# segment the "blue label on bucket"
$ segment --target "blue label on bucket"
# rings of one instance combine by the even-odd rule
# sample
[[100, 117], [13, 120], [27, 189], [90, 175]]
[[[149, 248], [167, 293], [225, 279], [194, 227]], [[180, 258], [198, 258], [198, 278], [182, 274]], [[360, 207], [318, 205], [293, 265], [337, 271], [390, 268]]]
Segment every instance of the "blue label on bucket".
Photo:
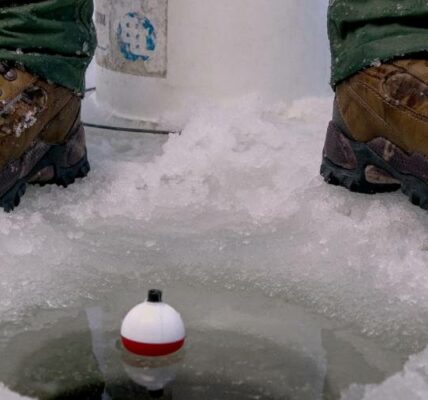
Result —
[[148, 61], [155, 51], [156, 49], [156, 33], [155, 28], [151, 21], [145, 16], [136, 12], [128, 12], [121, 20], [118, 26], [117, 31], [118, 40], [120, 51], [124, 58], [129, 61]]

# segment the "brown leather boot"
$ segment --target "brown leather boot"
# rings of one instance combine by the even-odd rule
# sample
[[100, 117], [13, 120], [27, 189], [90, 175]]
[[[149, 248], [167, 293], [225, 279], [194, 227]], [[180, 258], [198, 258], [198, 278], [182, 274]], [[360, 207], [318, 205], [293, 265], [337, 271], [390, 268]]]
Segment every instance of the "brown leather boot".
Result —
[[0, 63], [0, 205], [5, 211], [9, 211], [18, 205], [28, 183], [48, 184], [52, 183], [65, 187], [74, 182], [75, 178], [86, 176], [90, 169], [87, 159], [84, 130], [80, 120], [81, 98], [77, 96], [67, 89], [44, 81], [35, 76], [16, 68], [9, 67], [4, 63]]
[[328, 128], [321, 169], [321, 173], [328, 183], [344, 186], [352, 191], [367, 193], [394, 191], [400, 189], [410, 198], [413, 203], [428, 210], [428, 60], [407, 59], [383, 64], [363, 71], [337, 86], [333, 118]]

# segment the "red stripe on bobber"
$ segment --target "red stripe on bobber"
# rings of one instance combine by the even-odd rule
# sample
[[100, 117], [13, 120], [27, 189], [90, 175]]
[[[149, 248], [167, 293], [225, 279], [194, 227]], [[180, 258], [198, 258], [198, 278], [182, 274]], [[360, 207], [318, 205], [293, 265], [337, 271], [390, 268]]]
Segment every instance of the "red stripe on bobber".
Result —
[[184, 345], [185, 339], [172, 343], [160, 344], [155, 344], [141, 343], [130, 340], [126, 338], [122, 337], [122, 342], [125, 348], [130, 352], [137, 355], [144, 356], [152, 357], [161, 356], [165, 356], [173, 353], [177, 351]]

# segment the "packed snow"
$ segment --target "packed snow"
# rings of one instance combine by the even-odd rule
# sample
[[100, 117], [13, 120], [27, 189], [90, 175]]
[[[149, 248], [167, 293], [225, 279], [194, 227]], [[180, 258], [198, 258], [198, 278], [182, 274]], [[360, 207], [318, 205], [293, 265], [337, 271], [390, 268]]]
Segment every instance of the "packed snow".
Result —
[[[195, 103], [187, 115], [164, 115], [164, 124], [184, 125], [182, 132], [168, 137], [88, 130], [89, 151], [93, 169], [90, 177], [66, 189], [54, 187], [31, 188], [18, 209], [13, 214], [0, 214], [0, 255], [1, 319], [12, 327], [36, 308], [53, 310], [79, 306], [96, 299], [123, 277], [163, 282], [191, 278], [203, 285], [246, 291], [258, 290], [269, 296], [306, 307], [311, 310], [349, 325], [391, 349], [397, 348], [408, 354], [422, 351], [428, 342], [427, 269], [428, 245], [426, 212], [415, 207], [400, 193], [370, 196], [349, 193], [343, 189], [326, 185], [318, 175], [324, 131], [331, 114], [331, 98], [308, 98], [288, 104], [268, 106], [256, 96], [222, 105]], [[352, 388], [343, 398], [347, 400], [376, 400], [398, 387], [407, 387], [406, 400], [420, 399], [428, 366], [427, 352], [411, 360], [405, 371], [378, 387]], [[32, 328], [42, 327], [44, 322], [34, 320]]]

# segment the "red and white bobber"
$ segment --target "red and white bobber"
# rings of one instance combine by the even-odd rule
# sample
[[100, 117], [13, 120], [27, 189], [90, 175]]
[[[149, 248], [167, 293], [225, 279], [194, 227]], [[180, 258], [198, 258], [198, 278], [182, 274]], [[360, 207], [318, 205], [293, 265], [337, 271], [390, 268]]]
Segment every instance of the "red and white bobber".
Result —
[[159, 357], [168, 355], [176, 352], [183, 347], [185, 340], [185, 328], [181, 317], [179, 313], [167, 304], [162, 302], [162, 292], [159, 290], [150, 290], [146, 301], [136, 306], [128, 313], [122, 323], [121, 332], [121, 339], [124, 347], [130, 352], [139, 356], [154, 357]]

